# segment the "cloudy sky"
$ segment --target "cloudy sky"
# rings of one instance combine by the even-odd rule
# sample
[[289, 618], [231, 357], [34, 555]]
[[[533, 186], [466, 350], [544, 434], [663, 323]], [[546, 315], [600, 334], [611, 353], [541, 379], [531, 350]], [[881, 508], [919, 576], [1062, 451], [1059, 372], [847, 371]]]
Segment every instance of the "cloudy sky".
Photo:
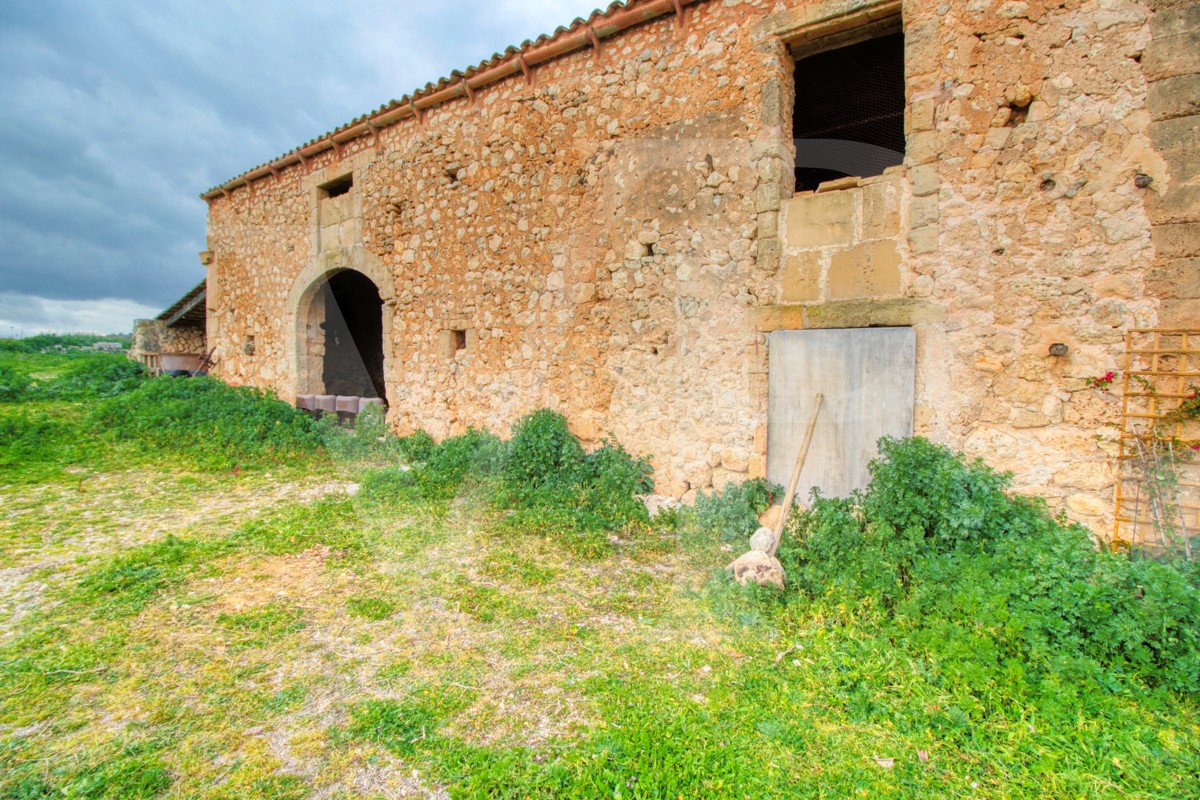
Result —
[[204, 277], [196, 254], [204, 248], [206, 206], [199, 193], [417, 87], [591, 12], [597, 0], [445, 0], [429, 4], [403, 0], [254, 0], [39, 0], [0, 3], [0, 330], [0, 337], [46, 330], [128, 331], [134, 317], [153, 316]]

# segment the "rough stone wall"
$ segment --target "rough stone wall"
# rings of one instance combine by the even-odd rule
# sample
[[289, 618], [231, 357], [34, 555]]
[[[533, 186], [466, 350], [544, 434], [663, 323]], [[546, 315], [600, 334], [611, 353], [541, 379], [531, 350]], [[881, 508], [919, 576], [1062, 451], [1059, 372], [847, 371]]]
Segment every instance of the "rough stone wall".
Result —
[[204, 328], [192, 325], [169, 327], [160, 319], [142, 319], [135, 321], [132, 344], [128, 356], [156, 370], [160, 366], [158, 358], [163, 353], [181, 353], [203, 355], [208, 352], [206, 333]]
[[[917, 431], [1016, 471], [1020, 490], [1041, 494], [1100, 531], [1111, 508], [1111, 451], [1096, 435], [1115, 432], [1117, 406], [1086, 386], [1086, 379], [1119, 366], [1125, 328], [1156, 325], [1167, 308], [1146, 276], [1165, 235], [1150, 226], [1170, 174], [1161, 153], [1167, 132], [1146, 107], [1152, 11], [1139, 1], [903, 3], [908, 103], [906, 161], [883, 177], [830, 192], [792, 197], [790, 125], [793, 62], [786, 45], [897, 10], [897, 2], [724, 0], [688, 7], [682, 32], [670, 15], [538, 68], [531, 83], [516, 77], [349, 143], [210, 202], [209, 333], [224, 377], [294, 393], [304, 366], [304, 291], [330, 269], [357, 268], [381, 285], [390, 419], [400, 431], [420, 427], [442, 436], [476, 424], [503, 431], [522, 413], [544, 405], [564, 411], [581, 437], [593, 441], [610, 431], [634, 451], [655, 455], [659, 492], [682, 494], [764, 472], [767, 389], [766, 331], [789, 328], [912, 325], [918, 333]], [[353, 172], [354, 187], [337, 211], [322, 211], [319, 185]], [[1071, 347], [1065, 358], [1048, 355], [1054, 341]], [[1139, 172], [1155, 178], [1148, 189], [1134, 183]]]
[[1147, 205], [1156, 259], [1147, 277], [1148, 288], [1162, 299], [1160, 324], [1166, 327], [1196, 327], [1200, 322], [1200, 4], [1194, 0], [1153, 0], [1152, 37], [1142, 64], [1149, 83], [1147, 106], [1151, 116], [1150, 135], [1163, 160]]
[[195, 326], [165, 327], [160, 337], [160, 353], [181, 353], [199, 355], [207, 354], [207, 347], [205, 329]]
[[[293, 393], [295, 310], [285, 306], [298, 275], [306, 265], [372, 264], [393, 279], [387, 354], [390, 414], [397, 429], [426, 428], [439, 437], [476, 424], [503, 431], [522, 414], [545, 405], [563, 410], [581, 436], [594, 442], [611, 430], [621, 442], [656, 457], [660, 490], [678, 495], [748, 474], [759, 413], [752, 397], [746, 352], [756, 345], [743, 319], [760, 283], [754, 268], [756, 167], [751, 151], [766, 60], [749, 41], [747, 19], [766, 4], [706, 3], [688, 9], [682, 32], [670, 15], [603, 42], [600, 52], [581, 51], [538, 68], [532, 86], [518, 78], [480, 90], [475, 103], [459, 100], [344, 146], [339, 160], [332, 153], [211, 203], [209, 323], [223, 375], [232, 381], [273, 384], [285, 396]], [[355, 226], [313, 224], [313, 206], [326, 223], [316, 187], [353, 169], [353, 189]], [[464, 330], [467, 347], [447, 353], [448, 331]], [[256, 335], [255, 355], [243, 354], [241, 341]]]
[[[1157, 201], [1156, 192], [1137, 185], [1136, 175], [1160, 173], [1163, 162], [1152, 141], [1142, 57], [1150, 41], [1150, 12], [1144, 3], [1112, 1], [1076, 3], [978, 2], [958, 4], [904, 3], [908, 105], [905, 165], [850, 188], [786, 199], [780, 227], [785, 256], [780, 274], [780, 303], [755, 312], [762, 328], [912, 325], [918, 332], [916, 431], [1016, 472], [1018, 490], [1039, 494], [1105, 536], [1112, 522], [1113, 448], [1105, 439], [1116, 435], [1120, 406], [1086, 385], [1086, 379], [1121, 366], [1125, 329], [1157, 325], [1161, 307], [1146, 272], [1154, 257], [1147, 209]], [[1051, 356], [1051, 343], [1068, 344], [1068, 356]]]
[[[1000, 3], [984, 14], [959, 17], [959, 45], [945, 52], [951, 75], [930, 60], [925, 78], [910, 77], [915, 100], [933, 101], [933, 125], [909, 147], [915, 196], [921, 172], [937, 171], [938, 187], [930, 194], [912, 199], [909, 218], [914, 290], [948, 309], [941, 334], [923, 342], [927, 370], [919, 378], [919, 413], [932, 433], [1017, 474], [1018, 488], [1044, 496], [1105, 536], [1112, 518], [1113, 446], [1119, 407], [1087, 387], [1086, 380], [1123, 364], [1124, 329], [1157, 325], [1158, 300], [1146, 290], [1145, 270], [1152, 257], [1146, 213], [1147, 192], [1136, 184], [1137, 174], [1158, 168], [1145, 107], [1146, 85], [1139, 59], [1150, 38], [1145, 4], [1107, 1], [1059, 7], [1056, 3]], [[918, 23], [920, 33], [936, 38], [947, 24], [935, 13]], [[913, 130], [929, 127], [928, 105], [912, 104]], [[1066, 357], [1050, 356], [1049, 346], [1059, 341], [1071, 347]]]

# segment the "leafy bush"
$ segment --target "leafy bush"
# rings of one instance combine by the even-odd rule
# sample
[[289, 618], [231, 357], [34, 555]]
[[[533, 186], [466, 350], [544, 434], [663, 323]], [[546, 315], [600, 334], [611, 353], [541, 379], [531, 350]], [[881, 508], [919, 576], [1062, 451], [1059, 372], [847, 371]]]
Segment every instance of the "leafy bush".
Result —
[[418, 431], [408, 436], [399, 439], [398, 446], [400, 453], [410, 462], [424, 462], [432, 456], [436, 448], [435, 439], [425, 431]]
[[88, 418], [89, 425], [115, 439], [131, 439], [193, 457], [202, 462], [217, 466], [271, 462], [315, 453], [323, 443], [317, 423], [307, 414], [265, 392], [249, 387], [232, 387], [212, 377], [181, 379], [164, 377], [146, 381], [135, 390], [108, 399], [97, 405]]
[[603, 529], [618, 529], [636, 521], [648, 521], [648, 512], [640, 497], [652, 491], [652, 469], [647, 460], [633, 457], [619, 443], [605, 438], [601, 447], [586, 456], [578, 491], [578, 518], [588, 527]]
[[354, 427], [354, 437], [368, 446], [379, 443], [387, 437], [388, 431], [386, 417], [386, 409], [380, 405], [367, 405], [356, 415]]
[[111, 397], [138, 388], [146, 378], [146, 372], [142, 365], [122, 355], [95, 355], [86, 358], [54, 380], [37, 387], [35, 394], [37, 398], [71, 400]]
[[684, 511], [684, 525], [691, 528], [702, 537], [727, 542], [740, 541], [750, 536], [759, 527], [758, 518], [770, 505], [779, 488], [761, 477], [740, 483], [729, 483], [720, 492], [714, 491], [711, 495], [703, 492], [698, 492], [694, 507]]
[[1136, 562], [1095, 548], [1086, 529], [1051, 517], [1042, 501], [1005, 494], [1011, 478], [922, 439], [883, 440], [868, 488], [849, 499], [816, 498], [810, 511], [796, 517], [793, 534], [785, 537], [780, 555], [794, 587], [832, 608], [857, 608], [859, 614], [876, 615], [895, 641], [928, 654], [938, 665], [969, 682], [984, 682], [1014, 668], [1031, 677], [1062, 671], [1099, 677], [1111, 673], [1132, 673], [1151, 683], [1188, 691], [1200, 691], [1200, 584], [1194, 572], [1155, 562]]
[[576, 535], [573, 542], [589, 555], [603, 550], [603, 539], [590, 535], [648, 521], [648, 514], [639, 496], [652, 490], [652, 469], [647, 460], [634, 457], [616, 442], [606, 439], [594, 453], [586, 454], [578, 439], [570, 433], [564, 416], [543, 408], [523, 417], [515, 427], [503, 473], [500, 503], [525, 512], [509, 519], [509, 524]]
[[497, 437], [486, 431], [471, 428], [464, 434], [445, 439], [431, 453], [419, 469], [420, 474], [429, 485], [442, 487], [451, 494], [471, 475], [482, 477], [494, 471], [497, 466], [498, 454], [503, 449]]
[[1036, 501], [1010, 497], [1005, 491], [1011, 483], [1011, 476], [994, 472], [978, 459], [968, 463], [947, 448], [919, 437], [902, 440], [883, 438], [879, 445], [880, 456], [871, 467], [872, 483], [861, 502], [863, 514], [876, 523], [924, 540], [935, 552], [951, 549], [967, 542], [985, 542], [1002, 537], [1031, 533], [1053, 523]]
[[344, 423], [336, 413], [322, 413], [317, 422], [320, 437], [327, 451], [333, 456], [342, 460], [387, 459], [395, 456], [398, 441], [388, 430], [385, 408], [371, 404], [358, 413], [352, 423]]
[[511, 512], [506, 518], [508, 527], [564, 534], [586, 554], [600, 553], [608, 542], [601, 534], [648, 520], [648, 514], [639, 496], [652, 490], [650, 463], [634, 457], [616, 442], [605, 440], [600, 448], [589, 455], [569, 430], [564, 416], [544, 409], [523, 417], [515, 426], [513, 439], [506, 443], [489, 433], [476, 430], [437, 443], [423, 431], [398, 440], [396, 447], [408, 462], [406, 466], [371, 470], [362, 477], [363, 497], [374, 499], [445, 500], [454, 496], [466, 482], [497, 478], [495, 503]]
[[526, 502], [547, 491], [560, 491], [577, 483], [585, 460], [584, 451], [578, 439], [570, 433], [565, 416], [547, 409], [540, 409], [525, 416], [514, 426], [509, 455], [503, 474], [505, 487], [516, 500]]
[[495, 473], [502, 458], [503, 444], [492, 434], [470, 428], [465, 434], [447, 439], [438, 445], [426, 434], [419, 434], [399, 440], [399, 450], [416, 455], [407, 466], [371, 470], [364, 474], [360, 490], [366, 498], [385, 500], [448, 500], [454, 496], [469, 476], [480, 478]]
[[0, 402], [13, 402], [25, 399], [29, 393], [31, 381], [28, 377], [5, 366], [0, 366]]

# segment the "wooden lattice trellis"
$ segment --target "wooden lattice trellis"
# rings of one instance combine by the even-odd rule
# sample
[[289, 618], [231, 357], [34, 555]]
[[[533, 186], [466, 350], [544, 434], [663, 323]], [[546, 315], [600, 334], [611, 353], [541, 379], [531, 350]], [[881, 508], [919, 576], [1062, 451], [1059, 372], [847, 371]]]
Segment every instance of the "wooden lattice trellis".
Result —
[[1200, 330], [1136, 330], [1127, 333], [1125, 367], [1122, 375], [1123, 395], [1113, 547], [1126, 547], [1150, 556], [1173, 555], [1193, 559], [1200, 557], [1200, 465], [1200, 422], [1192, 417], [1200, 378]]

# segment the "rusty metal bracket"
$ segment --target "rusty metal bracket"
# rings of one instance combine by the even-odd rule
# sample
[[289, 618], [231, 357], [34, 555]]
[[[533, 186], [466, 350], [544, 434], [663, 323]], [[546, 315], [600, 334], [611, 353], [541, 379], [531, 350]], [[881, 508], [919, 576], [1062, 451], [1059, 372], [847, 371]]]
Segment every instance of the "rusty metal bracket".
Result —
[[602, 45], [601, 41], [592, 25], [588, 25], [587, 29], [593, 50], [593, 58], [597, 60], [600, 58]]
[[372, 137], [372, 146], [378, 151], [381, 147], [379, 139], [379, 130], [370, 119], [365, 119], [364, 123]]
[[684, 9], [680, 0], [672, 0], [675, 13], [675, 26], [677, 31], [681, 31], [685, 28]]

